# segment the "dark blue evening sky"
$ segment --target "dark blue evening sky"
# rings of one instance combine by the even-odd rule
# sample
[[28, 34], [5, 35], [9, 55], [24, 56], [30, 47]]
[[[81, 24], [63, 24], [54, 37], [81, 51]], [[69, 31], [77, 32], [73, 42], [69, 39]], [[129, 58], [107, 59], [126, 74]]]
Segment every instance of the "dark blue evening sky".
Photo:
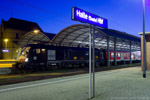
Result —
[[[64, 28], [70, 25], [74, 24], [78, 24], [81, 22], [72, 21], [71, 18], [71, 8], [75, 6], [79, 8], [83, 9], [97, 15], [105, 18], [108, 19], [108, 28], [117, 30], [121, 31], [138, 36], [138, 32], [142, 32], [142, 1], [144, 0], [0, 0], [0, 22], [2, 18], [3, 19], [7, 21], [10, 17], [12, 17], [30, 21], [37, 22], [43, 30], [43, 31], [52, 33], [56, 33], [56, 34]], [[145, 17], [146, 23], [146, 31], [150, 31], [150, 0], [146, 0], [146, 13]]]

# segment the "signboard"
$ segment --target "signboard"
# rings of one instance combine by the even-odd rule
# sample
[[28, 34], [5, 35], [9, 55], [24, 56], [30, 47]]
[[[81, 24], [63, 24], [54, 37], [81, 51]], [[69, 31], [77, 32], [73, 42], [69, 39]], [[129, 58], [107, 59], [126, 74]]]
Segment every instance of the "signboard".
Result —
[[108, 28], [108, 24], [107, 19], [103, 18], [88, 12], [78, 8], [74, 7], [72, 9], [72, 20], [76, 20], [82, 22], [91, 24], [104, 28]]
[[54, 50], [50, 50], [46, 51], [48, 52], [48, 60], [56, 60], [56, 51]]
[[5, 50], [7, 49], [3, 50], [1, 51], [3, 52], [10, 52], [10, 50]]

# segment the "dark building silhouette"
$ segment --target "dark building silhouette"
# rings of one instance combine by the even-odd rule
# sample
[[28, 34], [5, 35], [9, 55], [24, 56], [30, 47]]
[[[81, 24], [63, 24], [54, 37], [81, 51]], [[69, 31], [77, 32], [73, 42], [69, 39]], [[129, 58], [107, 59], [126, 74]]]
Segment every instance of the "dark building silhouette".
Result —
[[[17, 54], [18, 50], [17, 52], [18, 47], [17, 44], [20, 38], [26, 33], [30, 31], [36, 30], [34, 29], [41, 31], [39, 32], [43, 32], [43, 31], [39, 26], [37, 23], [23, 20], [14, 18], [11, 18], [7, 21], [5, 21], [2, 19], [0, 27], [0, 59], [15, 59], [17, 58]], [[8, 41], [5, 41], [5, 39], [8, 39]], [[5, 50], [9, 50], [10, 51], [5, 51]]]

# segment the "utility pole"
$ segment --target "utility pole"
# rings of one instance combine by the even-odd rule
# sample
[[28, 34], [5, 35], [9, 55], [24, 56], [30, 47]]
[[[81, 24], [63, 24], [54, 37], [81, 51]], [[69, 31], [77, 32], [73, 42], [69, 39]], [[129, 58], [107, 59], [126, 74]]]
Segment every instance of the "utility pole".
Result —
[[145, 43], [145, 0], [143, 0], [143, 78], [146, 78], [146, 51], [145, 46], [146, 48]]

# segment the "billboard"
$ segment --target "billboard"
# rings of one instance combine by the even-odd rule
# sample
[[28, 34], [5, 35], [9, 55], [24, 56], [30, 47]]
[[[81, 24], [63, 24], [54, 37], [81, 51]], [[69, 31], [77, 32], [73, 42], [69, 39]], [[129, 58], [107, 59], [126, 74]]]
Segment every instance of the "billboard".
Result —
[[100, 17], [96, 15], [83, 10], [76, 7], [73, 7], [72, 10], [72, 20], [81, 21], [79, 22], [87, 23], [98, 26], [104, 28], [108, 28], [108, 23], [107, 19]]

